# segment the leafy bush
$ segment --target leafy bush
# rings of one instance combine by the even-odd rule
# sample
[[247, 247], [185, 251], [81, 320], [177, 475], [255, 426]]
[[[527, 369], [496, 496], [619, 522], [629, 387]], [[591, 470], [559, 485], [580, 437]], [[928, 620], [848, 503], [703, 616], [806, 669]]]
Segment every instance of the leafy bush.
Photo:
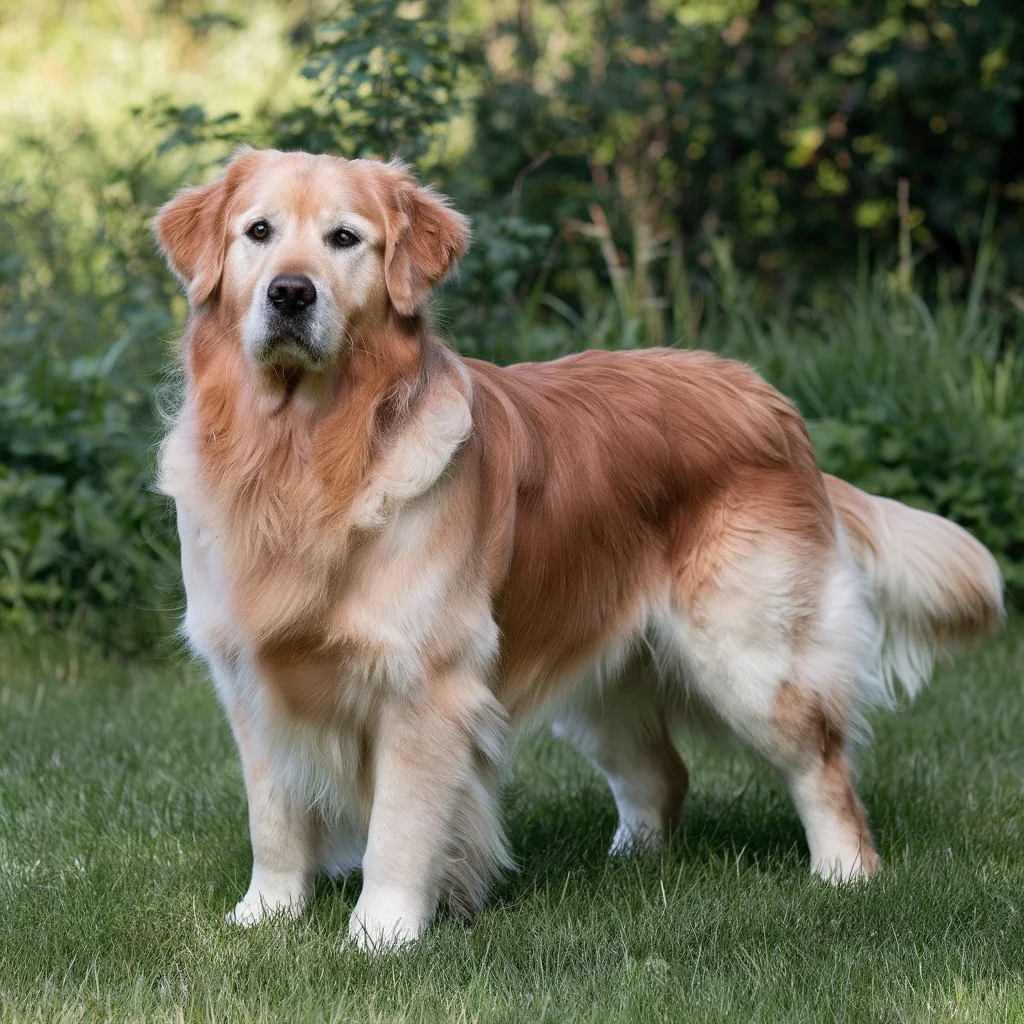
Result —
[[105, 638], [112, 646], [131, 647], [155, 629], [167, 628], [167, 614], [178, 604], [176, 544], [165, 501], [152, 492], [152, 462], [147, 441], [153, 436], [148, 397], [140, 388], [124, 384], [112, 373], [111, 358], [79, 357], [67, 362], [36, 352], [19, 368], [7, 371], [0, 385], [0, 509], [0, 614], [27, 626], [40, 614], [65, 628]]
[[130, 158], [112, 166], [95, 143], [84, 136], [56, 151], [26, 142], [16, 162], [8, 161], [5, 191], [0, 198], [0, 231], [10, 244], [0, 265], [0, 619], [28, 626], [39, 619], [98, 636], [121, 648], [142, 642], [155, 631], [166, 632], [166, 611], [178, 604], [173, 532], [165, 503], [152, 492], [152, 447], [158, 432], [151, 396], [166, 356], [160, 339], [170, 337], [175, 325], [170, 298], [173, 292], [144, 225], [161, 187]]
[[859, 240], [894, 245], [901, 221], [897, 192], [900, 179], [907, 181], [909, 201], [902, 217], [919, 247], [955, 264], [970, 264], [989, 200], [997, 201], [996, 234], [1013, 266], [1024, 265], [1024, 157], [1017, 140], [1024, 129], [1024, 33], [1015, 0], [901, 0], [886, 4], [858, 0], [761, 0], [715, 6], [717, 16], [701, 16], [695, 5], [611, 4], [575, 8], [552, 50], [539, 29], [548, 5], [525, 5], [534, 17], [501, 27], [517, 58], [501, 71], [489, 64], [474, 100], [475, 143], [469, 156], [474, 174], [488, 179], [493, 194], [506, 194], [523, 168], [545, 155], [524, 190], [523, 216], [549, 223], [584, 216], [589, 203], [602, 203], [620, 241], [643, 231], [697, 240], [709, 220], [735, 239], [739, 265], [774, 274], [787, 268], [853, 267]]
[[929, 257], [926, 267], [953, 266], [966, 282], [984, 227], [1018, 277], [1024, 262], [1024, 153], [1015, 141], [1024, 128], [1024, 31], [1013, 0], [896, 0], [741, 0], [719, 3], [520, 3], [514, 22], [492, 13], [459, 19], [437, 0], [414, 5], [397, 0], [356, 0], [312, 35], [300, 72], [316, 84], [312, 98], [244, 123], [191, 108], [180, 114], [170, 138], [177, 143], [250, 140], [354, 156], [403, 156], [448, 192], [476, 219], [482, 252], [493, 243], [512, 257], [496, 271], [467, 267], [449, 308], [472, 321], [496, 313], [538, 288], [577, 308], [589, 273], [605, 291], [616, 286], [612, 263], [592, 243], [595, 229], [639, 258], [652, 298], [673, 288], [666, 265], [646, 267], [667, 246], [677, 246], [698, 276], [714, 259], [707, 232], [732, 238], [734, 261], [772, 281], [802, 278], [806, 269], [853, 271], [860, 251], [894, 253], [900, 233], [917, 251], [903, 250], [904, 265]]
[[[297, 100], [257, 103], [252, 116], [160, 101], [105, 137], [76, 129], [0, 149], [0, 615], [27, 625], [44, 618], [127, 647], [169, 630], [165, 613], [178, 605], [174, 533], [166, 504], [149, 490], [158, 425], [152, 395], [185, 308], [145, 229], [150, 214], [179, 184], [204, 178], [239, 140], [363, 156], [402, 155], [474, 217], [474, 244], [457, 278], [436, 304], [438, 324], [462, 351], [502, 362], [558, 356], [581, 348], [681, 343], [717, 350], [752, 362], [805, 411], [824, 467], [855, 483], [962, 521], [999, 554], [1015, 597], [1024, 597], [1024, 359], [1023, 230], [1024, 33], [1011, 1], [730, 0], [719, 4], [521, 2], [512, 22], [488, 5], [463, 5], [458, 19], [441, 0], [355, 0], [328, 18], [323, 3], [308, 3], [288, 43], [309, 88]], [[240, 22], [231, 12], [216, 31], [182, 14], [195, 41], [227, 40]], [[162, 5], [160, 26], [181, 12], [195, 5]], [[864, 270], [868, 252], [880, 263], [874, 277]]]

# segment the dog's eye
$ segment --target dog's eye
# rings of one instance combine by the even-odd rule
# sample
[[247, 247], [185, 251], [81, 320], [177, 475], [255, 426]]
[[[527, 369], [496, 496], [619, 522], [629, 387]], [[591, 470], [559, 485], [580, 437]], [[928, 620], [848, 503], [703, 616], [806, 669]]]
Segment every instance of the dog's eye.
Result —
[[340, 228], [327, 236], [327, 242], [333, 248], [339, 249], [350, 248], [358, 244], [360, 239], [355, 233], [346, 228]]
[[254, 223], [246, 232], [247, 237], [256, 242], [264, 242], [269, 239], [271, 232], [269, 223], [266, 220], [262, 219]]

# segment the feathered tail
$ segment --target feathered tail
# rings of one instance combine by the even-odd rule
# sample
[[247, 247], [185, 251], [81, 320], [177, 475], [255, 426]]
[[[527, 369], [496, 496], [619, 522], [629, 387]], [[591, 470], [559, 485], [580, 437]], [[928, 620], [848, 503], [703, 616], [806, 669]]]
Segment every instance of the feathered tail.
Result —
[[992, 554], [963, 528], [939, 516], [888, 499], [872, 496], [837, 478], [824, 475], [829, 496], [850, 543], [854, 559], [871, 583], [883, 629], [882, 666], [886, 679], [898, 678], [911, 698], [929, 678], [937, 654], [959, 644], [995, 633], [1005, 618], [1002, 575]]

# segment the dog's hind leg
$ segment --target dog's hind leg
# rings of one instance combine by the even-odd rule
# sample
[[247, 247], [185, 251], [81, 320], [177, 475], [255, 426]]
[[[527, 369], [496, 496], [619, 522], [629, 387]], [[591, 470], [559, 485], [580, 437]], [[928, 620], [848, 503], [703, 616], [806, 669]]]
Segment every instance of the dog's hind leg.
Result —
[[605, 775], [615, 800], [619, 820], [609, 852], [614, 855], [659, 848], [668, 830], [681, 821], [688, 784], [688, 772], [670, 737], [666, 709], [666, 697], [646, 672], [632, 670], [605, 687], [587, 683], [558, 709], [552, 728], [555, 735], [567, 741]]
[[849, 749], [861, 688], [870, 685], [877, 654], [876, 626], [856, 579], [837, 556], [825, 551], [812, 579], [814, 586], [794, 585], [784, 555], [765, 544], [735, 562], [737, 567], [672, 619], [676, 650], [686, 665], [685, 677], [697, 696], [738, 736], [781, 773], [805, 829], [814, 873], [836, 882], [870, 878], [880, 865], [862, 805], [854, 789]]

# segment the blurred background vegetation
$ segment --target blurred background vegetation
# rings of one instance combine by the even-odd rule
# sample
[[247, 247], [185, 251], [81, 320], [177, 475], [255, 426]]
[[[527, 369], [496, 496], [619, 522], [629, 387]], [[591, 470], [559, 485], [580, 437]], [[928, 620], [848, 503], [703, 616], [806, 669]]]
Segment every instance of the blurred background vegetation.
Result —
[[871, 490], [950, 515], [998, 552], [1015, 598], [1024, 594], [1024, 33], [1016, 0], [355, 0], [220, 0], [0, 0], [0, 620], [31, 631], [45, 621], [123, 649], [153, 646], [180, 609], [173, 522], [165, 502], [150, 490], [164, 379], [183, 323], [184, 303], [153, 249], [146, 221], [177, 186], [209, 179], [237, 142], [409, 159], [474, 219], [474, 245], [457, 279], [437, 301], [436, 319], [461, 352], [508, 362], [598, 346], [697, 345], [749, 360], [795, 400], [809, 419], [823, 466]]

